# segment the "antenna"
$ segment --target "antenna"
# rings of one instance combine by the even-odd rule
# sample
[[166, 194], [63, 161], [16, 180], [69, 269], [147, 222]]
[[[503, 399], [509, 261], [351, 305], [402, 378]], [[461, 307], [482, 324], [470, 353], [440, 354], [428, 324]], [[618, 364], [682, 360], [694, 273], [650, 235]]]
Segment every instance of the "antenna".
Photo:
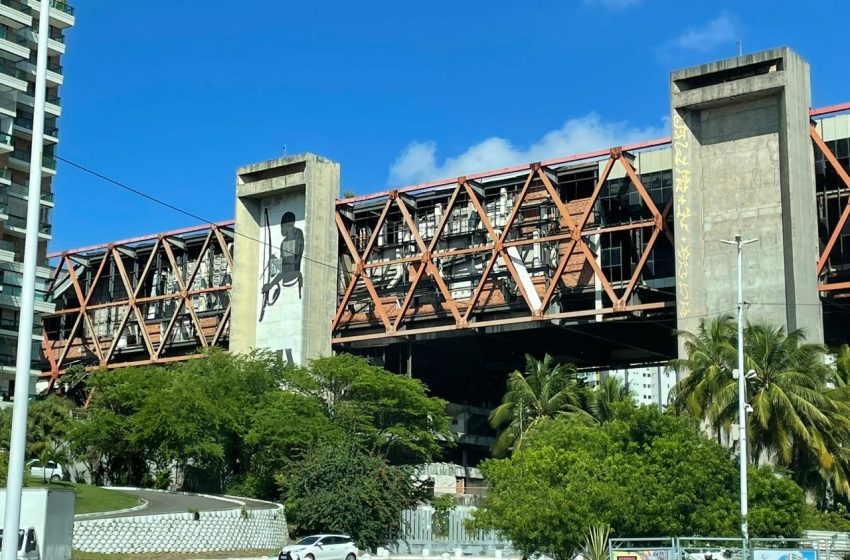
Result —
[[286, 157], [287, 155], [287, 146], [285, 143], [283, 146], [283, 157]]
[[743, 54], [743, 43], [742, 39], [737, 41], [738, 51], [738, 56], [742, 56]]

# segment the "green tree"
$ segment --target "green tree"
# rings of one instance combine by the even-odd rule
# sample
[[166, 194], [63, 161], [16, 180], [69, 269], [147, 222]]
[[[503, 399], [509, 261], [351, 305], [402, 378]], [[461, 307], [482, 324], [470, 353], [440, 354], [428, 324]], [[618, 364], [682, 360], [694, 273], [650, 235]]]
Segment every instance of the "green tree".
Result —
[[[682, 339], [686, 358], [671, 361], [669, 366], [682, 376], [682, 380], [673, 388], [671, 398], [674, 409], [680, 412], [686, 412], [697, 418], [705, 418], [713, 404], [714, 399], [720, 390], [732, 381], [732, 371], [737, 363], [736, 338], [736, 328], [731, 316], [725, 315], [702, 320], [696, 333], [681, 331], [677, 333]], [[707, 418], [713, 424], [716, 419]]]
[[[38, 458], [45, 450], [53, 451], [57, 446], [63, 447], [74, 424], [73, 412], [76, 408], [69, 400], [56, 396], [48, 396], [47, 398], [36, 400], [30, 403], [27, 419], [27, 436], [26, 459]], [[12, 413], [12, 408], [0, 409], [0, 450], [8, 452], [11, 431]]]
[[[843, 444], [850, 442], [850, 409], [847, 390], [836, 370], [825, 365], [825, 349], [822, 345], [806, 344], [803, 332], [798, 330], [786, 334], [783, 328], [764, 324], [748, 324], [745, 329], [745, 371], [754, 370], [755, 376], [747, 380], [747, 398], [753, 409], [749, 424], [752, 460], [778, 463], [791, 468], [794, 479], [823, 498], [829, 485], [844, 495], [850, 494], [850, 460]], [[673, 361], [672, 366], [687, 375], [674, 389], [674, 402], [677, 409], [705, 419], [717, 430], [728, 430], [738, 417], [738, 388], [732, 373], [736, 363], [736, 329], [730, 317], [720, 317], [703, 323], [696, 334], [683, 333], [687, 359]]]
[[310, 395], [322, 402], [330, 420], [371, 451], [385, 457], [393, 464], [416, 464], [430, 461], [441, 453], [442, 448], [453, 441], [446, 412], [446, 401], [428, 395], [428, 388], [419, 380], [391, 373], [372, 365], [364, 358], [346, 354], [312, 360], [308, 367], [289, 370], [287, 383], [290, 389], [302, 394]]
[[[542, 421], [524, 445], [508, 459], [490, 459], [481, 466], [491, 486], [486, 503], [475, 514], [476, 527], [496, 530], [512, 541], [525, 555], [540, 552], [560, 560], [571, 559], [584, 542], [587, 529], [595, 525], [610, 525], [614, 536], [648, 537], [666, 534], [686, 534], [717, 536], [733, 534], [739, 526], [736, 464], [725, 449], [703, 435], [694, 420], [661, 412], [656, 408], [616, 404], [613, 420], [604, 424], [589, 424], [569, 415]], [[753, 493], [750, 499], [753, 536], [800, 535], [805, 502], [802, 491], [787, 479], [777, 478], [768, 467], [751, 474]]]
[[491, 411], [489, 418], [490, 424], [494, 429], [502, 429], [493, 448], [494, 456], [503, 456], [522, 447], [525, 435], [544, 419], [568, 413], [590, 417], [584, 409], [585, 403], [584, 389], [577, 380], [575, 367], [571, 364], [557, 364], [548, 353], [541, 362], [530, 355], [526, 355], [526, 365], [524, 374], [516, 370], [508, 375], [507, 390], [500, 405]]
[[297, 465], [293, 465], [287, 478], [287, 520], [297, 525], [299, 533], [339, 532], [351, 535], [358, 545], [373, 551], [400, 529], [402, 509], [414, 506], [422, 494], [415, 481], [410, 467], [388, 465], [384, 458], [364, 451], [356, 442], [348, 440], [331, 444], [323, 444], [313, 449]]
[[612, 420], [614, 416], [614, 408], [617, 403], [632, 402], [634, 398], [634, 393], [626, 387], [624, 383], [620, 379], [608, 376], [602, 379], [600, 383], [594, 389], [590, 395], [589, 406], [592, 416], [599, 422], [607, 422]]
[[251, 470], [245, 475], [240, 494], [279, 498], [281, 480], [276, 482], [275, 477], [291, 468], [293, 464], [304, 459], [309, 452], [320, 443], [342, 440], [342, 430], [330, 421], [319, 401], [309, 396], [277, 390], [268, 392], [263, 395], [258, 406], [251, 415], [250, 428], [244, 440], [251, 457]]

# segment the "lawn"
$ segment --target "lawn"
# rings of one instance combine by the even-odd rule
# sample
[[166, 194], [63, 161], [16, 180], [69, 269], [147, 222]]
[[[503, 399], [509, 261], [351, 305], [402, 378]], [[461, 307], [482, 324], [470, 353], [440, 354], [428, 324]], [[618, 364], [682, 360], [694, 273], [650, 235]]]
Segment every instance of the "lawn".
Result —
[[95, 486], [61, 481], [48, 484], [37, 478], [27, 477], [27, 487], [41, 487], [70, 488], [76, 493], [75, 506], [75, 513], [78, 514], [109, 511], [119, 510], [133, 507], [139, 504], [139, 498], [131, 494], [119, 491], [106, 489]]

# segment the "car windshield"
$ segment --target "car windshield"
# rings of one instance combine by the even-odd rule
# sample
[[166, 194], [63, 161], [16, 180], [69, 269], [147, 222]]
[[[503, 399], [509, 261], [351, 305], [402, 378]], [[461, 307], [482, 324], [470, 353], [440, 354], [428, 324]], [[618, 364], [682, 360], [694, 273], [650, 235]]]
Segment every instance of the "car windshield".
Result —
[[321, 537], [315, 536], [309, 536], [311, 537], [306, 537], [296, 543], [298, 545], [310, 545], [316, 543], [319, 539]]

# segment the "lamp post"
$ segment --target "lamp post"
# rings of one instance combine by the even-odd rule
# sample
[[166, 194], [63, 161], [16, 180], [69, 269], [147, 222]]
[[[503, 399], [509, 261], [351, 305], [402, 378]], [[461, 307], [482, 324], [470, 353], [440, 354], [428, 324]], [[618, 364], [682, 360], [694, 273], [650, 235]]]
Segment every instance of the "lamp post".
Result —
[[722, 240], [726, 244], [735, 245], [737, 249], [737, 349], [738, 366], [737, 371], [738, 395], [739, 452], [741, 533], [746, 547], [749, 540], [747, 519], [748, 513], [747, 455], [747, 441], [746, 418], [747, 411], [746, 394], [746, 379], [750, 376], [744, 374], [744, 323], [743, 314], [744, 308], [742, 258], [744, 245], [754, 243], [758, 239], [743, 240], [741, 234], [736, 234], [734, 241]]
[[[51, 0], [41, 0], [39, 12], [38, 45], [36, 65], [36, 74], [27, 214], [27, 221], [20, 305], [20, 317], [18, 333], [13, 414], [9, 453], [4, 525], [4, 534], [8, 535], [7, 544], [16, 542], [20, 524], [25, 454], [27, 414], [29, 393], [32, 346], [32, 327], [33, 321], [41, 191], [44, 117], [50, 10]], [[15, 560], [17, 553], [16, 546], [2, 547], [2, 560]]]

